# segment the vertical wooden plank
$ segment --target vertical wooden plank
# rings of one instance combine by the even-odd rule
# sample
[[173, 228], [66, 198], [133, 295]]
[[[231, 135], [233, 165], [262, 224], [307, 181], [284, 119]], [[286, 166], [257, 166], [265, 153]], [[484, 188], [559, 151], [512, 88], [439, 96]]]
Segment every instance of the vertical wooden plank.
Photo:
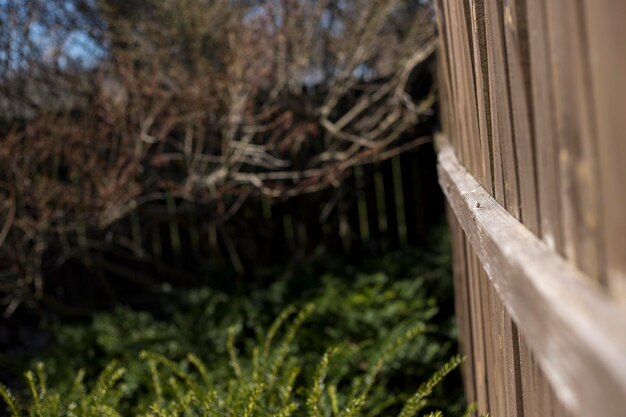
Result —
[[355, 175], [353, 172], [345, 181], [344, 185], [345, 191], [344, 193], [346, 206], [346, 215], [348, 222], [348, 232], [350, 244], [350, 248], [353, 250], [358, 250], [361, 245], [361, 226], [359, 217], [358, 202], [358, 190]]
[[488, 359], [486, 355], [485, 340], [485, 329], [489, 327], [485, 322], [488, 318], [482, 313], [485, 306], [481, 296], [481, 288], [480, 276], [477, 271], [478, 260], [476, 256], [473, 252], [469, 242], [465, 238], [465, 250], [469, 260], [468, 265], [469, 295], [471, 315], [472, 349], [474, 353], [474, 375], [476, 396], [476, 400], [481, 414], [489, 413], [488, 406], [489, 402], [488, 383], [486, 364]]
[[550, 72], [550, 46], [547, 32], [546, 11], [546, 2], [542, 0], [527, 0], [529, 54], [530, 64], [534, 135], [536, 147], [535, 152], [537, 165], [538, 191], [541, 237], [549, 247], [563, 254], [563, 241], [560, 217], [559, 182], [559, 176], [557, 150], [558, 146], [555, 139], [552, 87]]
[[395, 192], [396, 188], [394, 182], [392, 160], [387, 160], [382, 162], [381, 167], [383, 182], [385, 207], [385, 211], [387, 228], [387, 237], [389, 242], [389, 246], [392, 250], [398, 248], [400, 244], [399, 230]]
[[507, 415], [513, 417], [524, 417], [522, 393], [522, 373], [520, 356], [521, 356], [519, 343], [518, 330], [517, 326], [510, 317], [505, 307], [500, 302], [502, 332], [504, 339], [503, 347], [505, 370], [505, 391], [507, 411]]
[[518, 338], [520, 357], [522, 401], [524, 413], [525, 416], [549, 416], [553, 415], [552, 398], [548, 384], [534, 357], [534, 356], [523, 335], [519, 333]]
[[364, 243], [370, 240], [370, 234], [367, 216], [367, 205], [365, 195], [365, 186], [364, 181], [363, 166], [357, 166], [353, 168], [355, 183], [355, 195], [357, 214], [359, 225], [361, 243]]
[[479, 144], [483, 174], [482, 186], [493, 195], [495, 193], [493, 175], [494, 177], [494, 170], [492, 152], [492, 131], [489, 111], [490, 105], [486, 38], [485, 27], [485, 21], [484, 0], [474, 0], [470, 2], [470, 26], [472, 34], [474, 75], [475, 91], [479, 137]]
[[487, 408], [492, 415], [496, 415], [501, 408], [499, 404], [503, 398], [501, 391], [501, 376], [502, 374], [500, 361], [498, 359], [496, 346], [497, 334], [494, 317], [493, 289], [483, 268], [480, 268], [481, 298], [484, 312], [483, 319], [486, 355], [487, 360], [486, 365], [487, 378], [489, 382], [488, 387], [488, 399]]
[[[519, 219], [523, 215], [520, 200], [520, 191], [519, 170], [523, 169], [526, 176], [527, 191], [526, 196], [531, 217], [537, 224], [536, 202], [532, 186], [534, 182], [534, 167], [531, 143], [527, 125], [526, 136], [518, 143], [513, 116], [511, 87], [509, 76], [509, 56], [517, 56], [513, 73], [518, 76], [515, 93], [522, 87], [524, 81], [520, 73], [523, 60], [518, 55], [518, 50], [509, 51], [507, 47], [520, 48], [510, 42], [506, 43], [504, 28], [504, 14], [502, 3], [496, 0], [486, 0], [485, 9], [485, 17], [490, 106], [491, 126], [493, 130], [494, 177], [498, 177], [496, 164], [501, 163], [502, 188], [496, 183], [494, 188], [495, 196], [509, 212]], [[516, 327], [502, 305], [498, 294], [494, 291], [492, 301], [494, 305], [492, 311], [497, 321], [498, 338], [494, 341], [498, 349], [494, 359], [499, 370], [498, 391], [498, 398], [495, 405], [501, 415], [514, 416], [523, 416], [520, 355]], [[518, 153], [520, 147], [526, 152], [524, 163], [519, 166]], [[524, 116], [521, 106], [527, 111], [526, 101], [516, 103], [516, 110]]]
[[602, 276], [600, 257], [601, 231], [599, 227], [599, 172], [595, 142], [595, 124], [589, 80], [588, 65], [585, 56], [586, 31], [582, 23], [583, 16], [578, 1], [575, 5], [569, 0], [554, 0], [547, 3], [547, 17], [551, 48], [551, 66], [554, 85], [554, 106], [556, 125], [556, 134], [559, 146], [560, 188], [562, 217], [564, 224], [565, 254], [593, 279], [597, 280]]
[[453, 105], [452, 91], [451, 90], [452, 86], [448, 35], [448, 29], [444, 22], [445, 22], [443, 0], [437, 0], [434, 2], [435, 10], [435, 15], [440, 44], [439, 45], [437, 63], [438, 68], [437, 79], [437, 84], [439, 88], [439, 98], [441, 114], [441, 124], [444, 132], [450, 139], [452, 144], [454, 145], [452, 126], [454, 122], [454, 115], [452, 111]]
[[448, 81], [446, 85], [446, 90], [448, 94], [449, 102], [448, 100], [449, 108], [448, 109], [450, 125], [448, 126], [449, 130], [454, 137], [453, 144], [458, 157], [463, 161], [464, 153], [462, 150], [464, 145], [460, 134], [461, 130], [460, 126], [460, 122], [457, 111], [458, 93], [456, 77], [456, 64], [454, 58], [454, 48], [452, 36], [452, 29], [450, 26], [450, 17], [448, 0], [438, 0], [439, 20], [438, 20], [441, 33], [442, 47], [445, 48], [445, 52], [448, 75]]
[[476, 401], [476, 396], [474, 380], [474, 363], [472, 345], [471, 322], [471, 312], [470, 308], [467, 263], [463, 231], [456, 219], [450, 207], [446, 205], [446, 210], [448, 217], [448, 222], [450, 229], [453, 254], [453, 272], [455, 292], [455, 305], [457, 322], [459, 330], [459, 351], [467, 357], [462, 369], [465, 391], [468, 402], [472, 402]]
[[539, 414], [537, 415], [546, 416], [554, 416], [554, 404], [556, 401], [553, 389], [552, 388], [545, 377], [541, 369], [533, 358], [533, 384], [536, 386], [535, 391], [537, 394], [537, 407]]
[[521, 213], [521, 221], [535, 234], [539, 234], [539, 218], [537, 198], [534, 141], [532, 130], [530, 88], [529, 56], [526, 0], [504, 0], [504, 31], [506, 48], [508, 75], [511, 93], [511, 102], [512, 120], [514, 128], [515, 149], [519, 187], [519, 193]]
[[552, 387], [546, 378], [544, 373], [541, 369], [531, 351], [526, 347], [525, 351], [529, 352], [529, 357], [531, 369], [531, 378], [530, 382], [533, 395], [533, 403], [528, 410], [536, 410], [536, 414], [530, 413], [527, 415], [551, 416], [555, 416], [555, 406], [558, 401]]
[[470, 295], [470, 273], [468, 267], [468, 256], [464, 241], [464, 235], [460, 225], [457, 224], [457, 248], [460, 258], [459, 264], [461, 268], [460, 271], [460, 282], [463, 304], [462, 303], [463, 324], [466, 336], [463, 344], [464, 350], [468, 357], [468, 365], [466, 369], [466, 392], [469, 401], [477, 401], [477, 393], [475, 373], [476, 352], [474, 351], [473, 340], [474, 336], [472, 332], [472, 315]]
[[466, 138], [467, 128], [463, 103], [462, 87], [460, 82], [463, 69], [458, 59], [459, 49], [463, 47], [459, 43], [457, 33], [459, 28], [455, 25], [453, 17], [455, 9], [453, 7], [456, 1], [450, 0], [444, 0], [444, 11], [443, 16], [445, 20], [444, 24], [447, 29], [447, 38], [449, 50], [449, 59], [451, 75], [451, 85], [454, 120], [455, 120], [455, 149], [459, 158], [470, 171], [473, 171], [473, 167], [472, 162], [469, 158], [468, 142]]
[[374, 166], [370, 164], [363, 167], [363, 187], [366, 211], [366, 216], [369, 235], [369, 246], [376, 252], [379, 250], [380, 246], [381, 231], [379, 223], [379, 213], [377, 203], [376, 189], [374, 175]]
[[477, 118], [476, 117], [477, 113], [475, 92], [474, 71], [472, 56], [473, 43], [470, 37], [472, 33], [470, 25], [470, 14], [467, 2], [459, 2], [453, 1], [451, 4], [451, 11], [456, 35], [458, 42], [458, 47], [456, 59], [459, 61], [460, 73], [460, 85], [462, 89], [461, 106], [463, 112], [462, 117], [466, 120], [465, 139], [468, 150], [468, 169], [482, 184], [485, 180], [486, 174], [483, 167], [479, 150], [479, 143], [480, 137]]
[[522, 387], [522, 403], [525, 416], [534, 416], [543, 415], [539, 412], [538, 401], [538, 395], [533, 374], [534, 366], [531, 349], [530, 348], [525, 340], [524, 336], [520, 333], [518, 336], [520, 349], [520, 364], [523, 374], [521, 381]]
[[591, 72], [590, 81], [593, 86], [593, 112], [597, 121], [596, 140], [598, 145], [600, 162], [601, 210], [600, 216], [604, 225], [604, 245], [606, 260], [606, 276], [609, 289], [612, 295], [622, 306], [626, 307], [626, 217], [625, 213], [626, 195], [624, 180], [626, 176], [626, 89], [626, 55], [623, 50], [626, 43], [626, 2], [607, 0], [583, 0], [584, 12], [587, 26], [588, 42], [587, 47]]
[[[503, 19], [511, 102], [512, 122], [514, 132], [520, 203], [520, 220], [534, 233], [540, 235], [539, 220], [539, 205], [537, 191], [537, 174], [535, 158], [535, 145], [533, 131], [530, 67], [530, 58], [528, 37], [527, 0], [504, 0]], [[532, 365], [527, 362], [530, 358], [530, 353], [520, 340], [515, 324], [509, 319], [504, 321], [514, 345], [507, 344], [507, 359], [511, 363], [506, 368], [513, 371], [508, 376], [507, 394], [508, 410], [509, 414], [523, 415], [537, 409], [533, 403], [526, 404], [524, 396], [531, 386], [532, 374]]]
[[517, 330], [501, 301], [499, 294], [492, 285], [486, 273], [482, 270], [483, 278], [488, 288], [487, 291], [488, 321], [484, 324], [490, 328], [486, 332], [492, 336], [488, 339], [490, 345], [487, 349], [488, 355], [488, 368], [494, 368], [489, 374], [489, 385], [493, 386], [489, 396], [490, 404], [490, 411], [492, 415], [515, 416], [520, 416], [524, 415], [522, 400], [519, 349], [517, 342]]
[[[494, 390], [494, 398], [490, 398], [492, 402], [491, 406], [493, 407], [491, 411], [494, 415], [508, 416], [509, 406], [509, 399], [507, 395], [508, 374], [505, 350], [506, 335], [504, 333], [503, 329], [505, 317], [501, 302], [498, 294], [494, 287], [489, 282], [488, 295], [489, 313], [492, 338], [491, 356], [489, 359], [489, 365], [494, 367], [494, 375], [492, 383], [495, 385]], [[488, 280], [488, 278], [485, 273], [485, 279]]]
[[494, 141], [494, 164], [498, 163], [498, 155], [501, 159], [503, 184], [503, 196], [499, 195], [497, 186], [495, 196], [498, 201], [503, 202], [508, 211], [518, 219], [520, 215], [520, 208], [518, 188], [517, 165], [510, 106], [509, 88], [507, 74], [508, 74], [502, 25], [502, 5], [500, 0], [486, 0], [485, 7], [486, 36], [489, 70], [490, 110]]
[[402, 178], [402, 163], [401, 158], [399, 155], [391, 159], [391, 162], [393, 177], [396, 211], [398, 222], [398, 229], [400, 244], [404, 245], [408, 244], [406, 218], [407, 214], [404, 209], [405, 205], [405, 201]]
[[480, 140], [476, 91], [475, 86], [475, 69], [473, 63], [473, 32], [471, 28], [471, 19], [472, 15], [468, 2], [454, 2], [457, 9], [458, 32], [462, 48], [460, 56], [463, 63], [463, 72], [462, 72], [466, 114], [468, 121], [467, 139], [470, 150], [470, 156], [473, 162], [472, 172], [481, 184], [486, 184], [486, 180], [487, 174], [482, 159]]
[[481, 75], [479, 79], [482, 84], [483, 106], [482, 112], [484, 113], [487, 137], [487, 142], [486, 147], [482, 152], [488, 152], [491, 175], [491, 187], [487, 188], [500, 204], [505, 205], [504, 188], [504, 178], [502, 156], [500, 138], [492, 123], [494, 116], [491, 111], [493, 104], [491, 101], [492, 89], [491, 83], [493, 77], [489, 75], [492, 67], [488, 50], [492, 41], [491, 36], [488, 32], [486, 18], [486, 0], [473, 0], [474, 29], [477, 33], [478, 49], [475, 53], [480, 62], [476, 64], [480, 66]]

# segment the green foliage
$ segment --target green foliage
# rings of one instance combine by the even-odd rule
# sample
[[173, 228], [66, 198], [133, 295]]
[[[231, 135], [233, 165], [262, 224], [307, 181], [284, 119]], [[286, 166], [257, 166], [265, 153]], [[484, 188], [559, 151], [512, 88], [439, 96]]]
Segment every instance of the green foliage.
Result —
[[[235, 348], [235, 328], [231, 327], [227, 330], [226, 347], [229, 352], [231, 371], [227, 378], [217, 378], [208, 371], [211, 367], [192, 354], [179, 361], [172, 361], [160, 353], [141, 351], [140, 356], [142, 365], [151, 375], [151, 386], [141, 386], [147, 401], [131, 405], [132, 414], [145, 417], [208, 416], [267, 417], [272, 416], [349, 417], [381, 415], [381, 411], [365, 407], [370, 400], [369, 393], [378, 380], [377, 376], [403, 347], [411, 343], [427, 329], [421, 323], [408, 329], [385, 345], [364, 375], [342, 383], [340, 387], [331, 384], [326, 390], [327, 374], [338, 348], [329, 348], [318, 363], [311, 379], [305, 382], [306, 388], [294, 390], [297, 376], [304, 362], [296, 353], [295, 338], [304, 321], [313, 313], [313, 305], [309, 304], [296, 313], [289, 309], [277, 319], [265, 336], [256, 342], [251, 355], [240, 356]], [[26, 372], [26, 378], [31, 391], [30, 402], [25, 406], [18, 406], [6, 388], [2, 387], [0, 391], [13, 416], [27, 415], [45, 417], [62, 415], [79, 417], [128, 415], [128, 404], [124, 404], [128, 388], [124, 368], [111, 361], [89, 389], [84, 383], [82, 371], [78, 373], [69, 389], [47, 386], [44, 365], [38, 365], [36, 372]], [[454, 357], [443, 365], [410, 399], [400, 413], [399, 417], [414, 417], [425, 406], [435, 387], [447, 374], [461, 363], [462, 358]], [[273, 341], [282, 329], [282, 335], [274, 345]], [[432, 416], [444, 416], [440, 411], [433, 411]]]
[[10, 390], [2, 385], [0, 383], [0, 395], [7, 407], [9, 412], [10, 412], [12, 417], [20, 416], [19, 408]]
[[[79, 381], [89, 387], [112, 360], [124, 365], [125, 373], [116, 405], [123, 415], [130, 415], [149, 408], [157, 399], [164, 401], [173, 393], [170, 376], [183, 396], [188, 385], [183, 375], [190, 375], [209, 388], [236, 377], [257, 379], [264, 368], [264, 381], [276, 386], [283, 406], [275, 415], [289, 415], [302, 412], [304, 403], [313, 415], [340, 416], [351, 397], [365, 415], [397, 415], [411, 397], [456, 351], [449, 257], [445, 238], [420, 251], [413, 248], [366, 260], [356, 260], [356, 264], [324, 255], [319, 261], [308, 262], [270, 285], [237, 293], [213, 289], [173, 290], [152, 308], [139, 311], [121, 306], [109, 312], [98, 313], [88, 322], [54, 325], [55, 343], [31, 363], [32, 368], [40, 361], [46, 362], [47, 385], [55, 386], [57, 392], [71, 392], [76, 370], [83, 369]], [[465, 412], [459, 375], [455, 375], [435, 387], [429, 398], [429, 412], [440, 408], [446, 415], [461, 416]], [[205, 393], [204, 401], [217, 401], [221, 392]], [[297, 412], [289, 399], [295, 395], [299, 398]], [[410, 343], [400, 343], [411, 331], [415, 332]], [[388, 358], [379, 363], [380, 353], [388, 350]], [[312, 307], [298, 308], [306, 305], [315, 306], [315, 314], [307, 317]], [[11, 386], [17, 397], [24, 397], [18, 388]], [[358, 394], [369, 399], [364, 404]]]

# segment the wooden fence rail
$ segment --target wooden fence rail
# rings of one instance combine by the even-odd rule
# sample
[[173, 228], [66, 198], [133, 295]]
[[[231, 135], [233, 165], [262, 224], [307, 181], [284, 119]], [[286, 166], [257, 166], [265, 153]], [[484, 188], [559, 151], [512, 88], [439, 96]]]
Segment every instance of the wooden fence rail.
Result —
[[440, 40], [438, 71], [443, 129], [438, 148], [440, 182], [448, 200], [453, 242], [456, 300], [462, 349], [468, 357], [464, 377], [468, 397], [478, 403], [480, 413], [490, 412], [494, 417], [539, 416], [626, 416], [626, 126], [626, 2], [605, 0], [436, 0]]

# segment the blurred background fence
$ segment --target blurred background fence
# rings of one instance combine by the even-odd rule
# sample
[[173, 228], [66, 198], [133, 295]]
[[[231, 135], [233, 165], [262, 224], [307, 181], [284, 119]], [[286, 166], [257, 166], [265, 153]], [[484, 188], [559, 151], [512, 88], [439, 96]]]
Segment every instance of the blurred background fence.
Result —
[[[216, 224], [210, 207], [203, 207], [169, 196], [164, 204], [147, 204], [114, 225], [117, 234], [125, 237], [126, 248], [118, 246], [111, 250], [91, 250], [87, 256], [59, 264], [59, 254], [52, 250], [44, 261], [45, 281], [52, 295], [57, 288], [63, 288], [63, 293], [58, 295], [68, 313], [74, 308], [89, 308], [110, 303], [112, 297], [141, 297], [149, 287], [159, 292], [163, 283], [182, 285], [200, 285], [210, 269], [236, 272], [245, 282], [262, 282], [264, 271], [276, 265], [296, 264], [309, 258], [327, 253], [348, 253], [352, 256], [374, 256], [409, 245], [420, 246], [442, 220], [443, 198], [437, 182], [436, 159], [431, 137], [424, 136], [424, 145], [380, 163], [356, 167], [339, 187], [289, 198], [284, 201], [273, 201], [261, 196], [246, 199], [237, 209], [238, 214]], [[85, 280], [86, 276], [101, 275], [101, 280]], [[121, 295], [110, 286], [125, 288]]]

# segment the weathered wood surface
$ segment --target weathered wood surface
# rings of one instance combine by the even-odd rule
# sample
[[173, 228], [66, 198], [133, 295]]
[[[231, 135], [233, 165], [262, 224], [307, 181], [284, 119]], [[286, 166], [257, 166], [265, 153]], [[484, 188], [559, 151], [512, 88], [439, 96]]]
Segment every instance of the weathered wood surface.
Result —
[[[471, 247], [466, 249], [475, 253], [489, 277], [491, 286], [495, 289], [491, 302], [504, 304], [506, 311], [519, 327], [560, 401], [578, 416], [623, 416], [626, 409], [626, 313], [612, 303], [609, 297], [588, 281], [582, 273], [555, 253], [550, 248], [509, 213], [483, 189], [473, 176], [460, 165], [451, 147], [442, 141], [439, 152], [439, 172], [441, 185], [452, 209]], [[504, 337], [510, 337], [509, 329], [495, 329]], [[480, 300], [478, 294], [471, 294], [472, 301]], [[502, 317], [496, 307], [492, 313]]]
[[[554, 297], [551, 311], [543, 298], [542, 335], [524, 323], [541, 318], [535, 303], [513, 305], [508, 291], [530, 291], [509, 276], [507, 287], [495, 288], [493, 251], [477, 252], [488, 242], [469, 232], [451, 200], [449, 214], [453, 245], [458, 317], [462, 349], [469, 358], [464, 371], [465, 385], [470, 399], [478, 402], [480, 412], [490, 411], [494, 417], [549, 417], [595, 415], [626, 415], [623, 399], [623, 363], [626, 353], [620, 336], [609, 338], [611, 332], [623, 336], [626, 305], [626, 87], [626, 2], [603, 0], [435, 0], [440, 38], [438, 61], [442, 128], [459, 163], [499, 209], [481, 210], [480, 214], [506, 215], [518, 225], [510, 230], [511, 238], [532, 237], [559, 266], [549, 270], [535, 263], [537, 276], [559, 275], [546, 281], [551, 285], [574, 274], [580, 282]], [[575, 339], [583, 336], [574, 319], [582, 315], [587, 318], [579, 323], [599, 339], [593, 342]], [[599, 299], [605, 306], [577, 304], [564, 295]], [[552, 334], [550, 351], [536, 338]], [[569, 323], [558, 314], [573, 313]], [[566, 348], [567, 342], [583, 344]], [[516, 255], [507, 249], [503, 256]], [[564, 349], [558, 355], [555, 346]], [[614, 370], [607, 367], [614, 360]], [[504, 268], [501, 273], [514, 273]]]

